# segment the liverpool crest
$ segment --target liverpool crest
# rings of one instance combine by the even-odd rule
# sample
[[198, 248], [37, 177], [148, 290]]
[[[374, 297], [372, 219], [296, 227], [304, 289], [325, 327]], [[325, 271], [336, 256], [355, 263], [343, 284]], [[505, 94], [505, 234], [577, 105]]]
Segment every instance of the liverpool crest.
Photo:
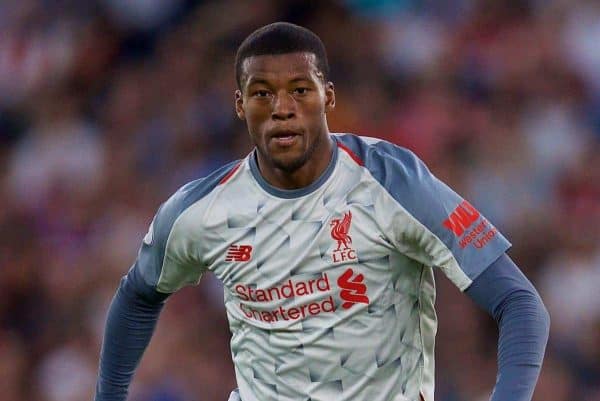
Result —
[[334, 263], [337, 263], [349, 261], [353, 261], [357, 259], [356, 251], [351, 247], [352, 239], [349, 233], [352, 221], [352, 213], [348, 210], [341, 219], [332, 219], [330, 224], [331, 228], [331, 236], [337, 243], [337, 248], [333, 251], [332, 258]]

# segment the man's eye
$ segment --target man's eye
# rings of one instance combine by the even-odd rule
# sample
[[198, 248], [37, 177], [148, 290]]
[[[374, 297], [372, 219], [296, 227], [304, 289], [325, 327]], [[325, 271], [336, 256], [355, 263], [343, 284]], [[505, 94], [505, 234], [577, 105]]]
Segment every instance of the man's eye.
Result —
[[267, 97], [269, 94], [270, 93], [266, 90], [258, 90], [254, 92], [254, 96], [259, 97]]
[[301, 88], [297, 88], [293, 91], [296, 93], [302, 95], [306, 94], [309, 90], [309, 88], [299, 87]]

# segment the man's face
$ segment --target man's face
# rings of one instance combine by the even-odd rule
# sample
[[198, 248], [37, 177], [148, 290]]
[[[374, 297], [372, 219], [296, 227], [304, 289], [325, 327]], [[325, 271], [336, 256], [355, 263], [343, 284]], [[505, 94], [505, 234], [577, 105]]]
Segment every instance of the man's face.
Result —
[[294, 172], [311, 159], [315, 152], [327, 137], [328, 131], [325, 113], [334, 108], [335, 100], [333, 84], [324, 82], [322, 72], [317, 68], [315, 55], [307, 52], [300, 52], [278, 55], [253, 56], [244, 60], [242, 66], [241, 90], [236, 91], [236, 112], [241, 119], [245, 120], [250, 135], [259, 152], [259, 158], [272, 167], [288, 172]]

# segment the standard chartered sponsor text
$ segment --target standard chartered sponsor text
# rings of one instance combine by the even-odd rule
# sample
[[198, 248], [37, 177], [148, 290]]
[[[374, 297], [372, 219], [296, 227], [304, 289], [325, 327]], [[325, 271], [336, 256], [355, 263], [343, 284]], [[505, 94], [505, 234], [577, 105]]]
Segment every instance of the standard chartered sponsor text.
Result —
[[291, 278], [281, 285], [263, 289], [255, 288], [251, 286], [243, 284], [238, 284], [234, 287], [237, 296], [243, 301], [248, 301], [239, 303], [240, 310], [247, 318], [267, 322], [285, 321], [303, 319], [309, 316], [315, 316], [324, 312], [328, 313], [336, 311], [336, 306], [331, 295], [325, 299], [303, 304], [297, 304], [291, 307], [280, 306], [274, 309], [263, 309], [251, 306], [249, 303], [257, 303], [269, 302], [290, 299], [296, 299], [317, 293], [326, 293], [331, 291], [328, 274], [324, 273], [320, 278], [298, 281], [293, 281]]

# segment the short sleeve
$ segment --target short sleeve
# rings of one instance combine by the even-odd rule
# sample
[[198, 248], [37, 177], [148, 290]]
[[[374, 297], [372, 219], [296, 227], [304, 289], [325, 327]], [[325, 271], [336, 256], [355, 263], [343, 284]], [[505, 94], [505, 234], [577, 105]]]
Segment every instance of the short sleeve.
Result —
[[180, 196], [178, 192], [159, 208], [151, 223], [148, 231], [143, 240], [133, 267], [136, 271], [136, 276], [142, 278], [144, 282], [137, 285], [148, 286], [161, 293], [172, 293], [187, 285], [193, 285], [198, 283], [202, 274], [202, 269], [196, 261], [192, 252], [193, 246], [178, 224], [183, 213]]
[[[510, 243], [487, 218], [466, 200], [433, 175], [421, 160], [407, 150], [397, 149], [393, 158], [389, 161], [391, 173], [398, 185], [389, 188], [390, 194], [395, 198], [403, 209], [415, 220], [414, 227], [396, 227], [397, 240], [418, 247], [414, 251], [434, 266], [441, 267], [446, 275], [463, 291], [470, 283], [510, 247]], [[381, 157], [392, 157], [383, 154]]]
[[154, 217], [147, 233], [144, 238], [133, 268], [136, 274], [130, 276], [139, 277], [134, 285], [139, 288], [150, 287], [159, 292], [169, 294], [175, 292], [187, 285], [196, 285], [199, 281], [206, 268], [201, 263], [200, 251], [202, 246], [193, 234], [202, 229], [202, 221], [190, 221], [188, 212], [194, 205], [198, 205], [229, 176], [241, 162], [236, 160], [216, 170], [208, 176], [191, 182], [183, 186], [162, 205]]
[[355, 149], [372, 176], [383, 186], [390, 199], [385, 200], [381, 219], [398, 250], [427, 265], [439, 267], [463, 292], [469, 284], [511, 246], [508, 241], [491, 222], [470, 203], [433, 175], [421, 160], [413, 152], [385, 141], [375, 140], [369, 141], [349, 135], [345, 140]]

